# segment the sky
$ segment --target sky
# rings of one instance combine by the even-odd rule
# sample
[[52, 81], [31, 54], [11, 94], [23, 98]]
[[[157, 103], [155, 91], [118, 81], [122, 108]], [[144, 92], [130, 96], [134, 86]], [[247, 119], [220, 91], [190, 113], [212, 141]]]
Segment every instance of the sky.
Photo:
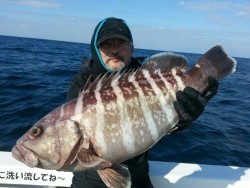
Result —
[[0, 0], [0, 35], [15, 36], [55, 40], [85, 43], [89, 44], [95, 27], [100, 21], [108, 17], [115, 17], [124, 19], [130, 27], [133, 36], [135, 48], [178, 52], [197, 53], [202, 54], [215, 45], [220, 44], [224, 47], [228, 54], [234, 57], [243, 57], [250, 58], [250, 0], [242, 1], [244, 0], [184, 0], [182, 1], [174, 0], [90, 0]]

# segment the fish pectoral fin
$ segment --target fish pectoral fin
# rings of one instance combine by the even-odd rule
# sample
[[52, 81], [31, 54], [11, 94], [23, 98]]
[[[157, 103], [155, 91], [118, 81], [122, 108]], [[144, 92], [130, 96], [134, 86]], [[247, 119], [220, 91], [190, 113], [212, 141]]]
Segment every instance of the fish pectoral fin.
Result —
[[97, 156], [89, 150], [81, 149], [77, 155], [77, 158], [83, 166], [90, 168], [99, 169], [108, 168], [106, 167], [111, 167], [112, 165], [112, 163]]
[[130, 188], [131, 186], [131, 178], [130, 173], [127, 167], [128, 166], [122, 165], [114, 165], [110, 167], [102, 170], [97, 170], [98, 173], [103, 181], [108, 187], [113, 188]]

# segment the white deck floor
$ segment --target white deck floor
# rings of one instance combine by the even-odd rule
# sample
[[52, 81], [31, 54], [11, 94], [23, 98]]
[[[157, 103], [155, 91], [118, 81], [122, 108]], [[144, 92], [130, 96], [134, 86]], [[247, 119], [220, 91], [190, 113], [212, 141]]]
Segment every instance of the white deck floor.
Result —
[[[226, 188], [246, 188], [250, 187], [250, 168], [240, 167], [221, 166], [197, 164], [177, 163], [150, 161], [150, 176], [155, 188]], [[53, 187], [60, 186], [69, 187], [71, 183], [72, 173], [66, 172], [60, 172], [35, 168], [30, 168], [14, 159], [10, 152], [0, 152], [0, 187], [20, 187], [31, 188]]]

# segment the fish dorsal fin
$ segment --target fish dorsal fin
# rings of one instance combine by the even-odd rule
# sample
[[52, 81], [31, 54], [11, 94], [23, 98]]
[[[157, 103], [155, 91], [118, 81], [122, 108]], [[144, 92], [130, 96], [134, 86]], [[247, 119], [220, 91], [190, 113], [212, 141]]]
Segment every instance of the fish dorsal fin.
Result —
[[174, 69], [175, 69], [176, 73], [179, 74], [184, 73], [188, 65], [187, 59], [183, 56], [168, 52], [162, 52], [149, 57], [145, 60], [144, 60], [143, 64], [140, 68], [135, 70], [133, 69], [122, 71], [114, 72], [110, 74], [106, 73], [106, 74], [102, 76], [100, 74], [95, 80], [91, 82], [89, 78], [84, 88], [84, 90], [79, 94], [91, 93], [104, 88], [104, 87], [108, 87], [112, 85], [110, 84], [115, 84], [121, 80], [129, 82], [130, 78], [131, 78], [140, 74], [143, 69], [147, 69], [152, 74], [156, 72], [156, 71], [160, 71], [163, 73], [168, 72]]
[[86, 93], [90, 93], [94, 92], [97, 88], [102, 87], [104, 84], [105, 83], [108, 81], [110, 76], [109, 76], [107, 72], [105, 75], [101, 75], [101, 74], [98, 76], [92, 81], [91, 80], [91, 75], [88, 79], [82, 90], [79, 95], [85, 94]]
[[162, 53], [158, 53], [149, 57], [142, 62], [142, 69], [147, 69], [150, 73], [154, 73], [156, 70], [160, 70], [162, 72], [166, 72], [176, 68], [177, 72], [185, 72], [188, 66], [188, 62], [186, 58], [184, 56], [169, 52], [160, 52]]
[[112, 166], [112, 163], [101, 158], [97, 156], [96, 155], [95, 153], [90, 150], [81, 149], [78, 153], [77, 156], [78, 161], [85, 167], [89, 168], [100, 169], [106, 168]]
[[131, 186], [131, 178], [130, 173], [128, 169], [125, 165], [114, 165], [109, 168], [108, 168], [101, 170], [97, 170], [97, 171], [101, 178], [107, 186], [107, 187], [114, 188], [130, 188]]
[[96, 89], [97, 85], [100, 81], [102, 78], [101, 75], [97, 76], [94, 80], [94, 81], [91, 82], [90, 80], [92, 79], [88, 79], [88, 81], [84, 87], [84, 91], [92, 91]]
[[91, 81], [92, 75], [90, 75], [87, 80], [85, 86], [84, 84], [83, 91], [84, 91], [88, 88], [89, 88], [92, 82]]
[[99, 90], [106, 86], [110, 86], [112, 82], [116, 80], [117, 82], [122, 76], [122, 78], [127, 74], [119, 72], [114, 72], [110, 74], [107, 73], [103, 75], [99, 75], [98, 77], [93, 80], [95, 81], [91, 81], [89, 78], [85, 85], [83, 90], [82, 91], [79, 95], [83, 95], [83, 94], [95, 92], [95, 90]]

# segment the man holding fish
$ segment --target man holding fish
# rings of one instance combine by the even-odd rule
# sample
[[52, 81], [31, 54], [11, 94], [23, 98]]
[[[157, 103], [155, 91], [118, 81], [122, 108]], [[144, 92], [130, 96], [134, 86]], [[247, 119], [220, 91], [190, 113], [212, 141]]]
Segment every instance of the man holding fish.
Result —
[[150, 180], [147, 151], [157, 143], [164, 135], [179, 131], [185, 128], [202, 113], [208, 100], [216, 94], [218, 89], [218, 81], [234, 72], [236, 68], [236, 61], [225, 53], [222, 47], [218, 45], [213, 47], [204, 54], [188, 72], [188, 63], [185, 57], [171, 53], [163, 52], [149, 57], [141, 64], [138, 59], [131, 57], [134, 47], [131, 33], [125, 21], [115, 18], [107, 18], [100, 22], [95, 29], [91, 42], [91, 59], [86, 67], [74, 77], [67, 94], [67, 103], [63, 104], [49, 113], [34, 124], [16, 143], [12, 150], [13, 157], [31, 167], [72, 172], [74, 173], [71, 187], [76, 188], [84, 187], [89, 188], [99, 187], [126, 188], [131, 187], [148, 188], [153, 187]]
[[[83, 68], [83, 70], [74, 77], [67, 94], [67, 101], [77, 98], [79, 94], [79, 92], [83, 90], [86, 83], [91, 81], [93, 82], [99, 75], [112, 74], [113, 72], [122, 71], [126, 72], [132, 69], [135, 70], [142, 66], [141, 62], [138, 59], [131, 57], [134, 50], [133, 39], [129, 28], [124, 20], [115, 18], [108, 18], [101, 21], [96, 27], [91, 40], [91, 51], [92, 57], [87, 66]], [[208, 82], [209, 84], [204, 93], [201, 93], [191, 87], [185, 87], [185, 90], [176, 92], [176, 100], [174, 103], [174, 107], [179, 116], [180, 119], [172, 132], [177, 132], [184, 129], [190, 125], [193, 120], [197, 119], [204, 109], [208, 100], [212, 98], [217, 93], [218, 87], [218, 82], [212, 77], [208, 77]], [[122, 163], [129, 167], [128, 168], [131, 175], [132, 187], [143, 188], [148, 188], [153, 187], [149, 177], [149, 169], [147, 151]], [[91, 171], [75, 172], [72, 182], [72, 187], [77, 188], [84, 187], [88, 188], [101, 187], [107, 187], [100, 177], [96, 170]], [[88, 80], [90, 76], [90, 80]]]

